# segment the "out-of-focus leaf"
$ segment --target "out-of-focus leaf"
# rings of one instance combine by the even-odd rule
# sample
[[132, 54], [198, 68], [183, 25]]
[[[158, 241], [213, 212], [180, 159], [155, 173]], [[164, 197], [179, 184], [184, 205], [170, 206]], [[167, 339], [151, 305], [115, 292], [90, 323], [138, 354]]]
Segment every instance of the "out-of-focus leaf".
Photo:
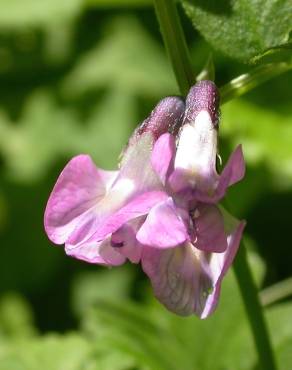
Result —
[[64, 94], [73, 96], [77, 96], [85, 93], [91, 90], [95, 90], [106, 86], [117, 87], [131, 93], [140, 95], [160, 97], [165, 95], [177, 93], [177, 89], [172, 71], [162, 48], [148, 35], [140, 24], [133, 18], [127, 17], [125, 18], [119, 18], [109, 25], [107, 31], [107, 36], [97, 45], [95, 49], [90, 51], [77, 62], [76, 66], [65, 80], [63, 87]]
[[[129, 354], [135, 358], [140, 365], [148, 367], [154, 370], [175, 370], [180, 368], [178, 366], [186, 370], [191, 369], [188, 358], [180, 357], [182, 344], [177, 341], [174, 337], [170, 338], [168, 332], [153, 320], [153, 317], [149, 317], [149, 309], [143, 310], [142, 306], [126, 301], [120, 303], [106, 302], [100, 301], [91, 310], [88, 314], [84, 326], [86, 331], [91, 339], [107, 343], [110, 347]], [[166, 354], [171, 353], [171, 358]]]
[[[229, 274], [224, 282], [220, 304], [215, 314], [207, 320], [202, 321], [195, 317], [183, 318], [174, 315], [157, 303], [148, 305], [135, 304], [128, 302], [117, 303], [101, 302], [93, 307], [91, 311], [86, 317], [84, 327], [89, 336], [94, 340], [105, 341], [113, 348], [117, 348], [131, 354], [140, 362], [148, 366], [153, 370], [161, 369], [188, 370], [198, 369], [211, 370], [232, 370], [236, 369], [243, 370], [249, 370], [255, 359], [252, 341], [241, 300], [233, 274]], [[259, 279], [263, 272], [262, 262], [252, 254], [250, 260], [254, 272]], [[246, 356], [246, 351], [249, 351], [249, 356]], [[224, 340], [221, 339], [224, 332]], [[240, 336], [243, 330], [244, 335]]]
[[[91, 341], [82, 334], [74, 333], [62, 334], [50, 334], [32, 338], [10, 340], [10, 341], [0, 341], [0, 370], [39, 370], [40, 366], [44, 370], [127, 370], [136, 368], [137, 364], [132, 357], [120, 351], [114, 350], [103, 342]], [[142, 370], [147, 369], [143, 367], [138, 368]]]
[[0, 25], [0, 29], [14, 29], [31, 26], [41, 26], [60, 21], [64, 22], [69, 19], [71, 19], [77, 15], [82, 9], [83, 0], [65, 0], [61, 2], [57, 0], [44, 1], [32, 0], [1, 0]]
[[94, 272], [82, 273], [75, 278], [72, 289], [72, 305], [73, 309], [78, 316], [84, 315], [89, 307], [93, 306], [95, 302], [101, 299], [114, 300], [122, 300], [129, 297], [131, 283], [133, 278], [131, 272], [123, 266], [123, 267], [110, 270], [105, 269]]
[[216, 1], [194, 0], [182, 0], [186, 12], [192, 21], [194, 25], [214, 48], [222, 51], [231, 57], [244, 61], [248, 61], [252, 58], [264, 52], [269, 48], [276, 47], [289, 41], [289, 34], [292, 29], [291, 16], [291, 2], [288, 0], [260, 0], [248, 1], [242, 0]]
[[0, 233], [6, 222], [7, 205], [6, 202], [5, 198], [1, 190], [0, 191]]
[[128, 141], [129, 137], [137, 124], [136, 104], [134, 96], [114, 86], [98, 103], [89, 116], [87, 121], [81, 131], [75, 136], [73, 149], [75, 153], [87, 153], [91, 154], [95, 161], [97, 166], [108, 169], [116, 169], [119, 161], [119, 155]]
[[[220, 303], [216, 312], [206, 320], [200, 320], [196, 317], [182, 318], [174, 315], [157, 303], [137, 304], [126, 301], [113, 303], [101, 301], [91, 308], [86, 317], [84, 323], [84, 331], [91, 341], [101, 342], [106, 346], [110, 347], [113, 352], [120, 351], [133, 357], [139, 365], [143, 365], [152, 370], [182, 370], [191, 370], [195, 369], [210, 370], [252, 370], [256, 364], [257, 358], [255, 348], [237, 285], [233, 274], [229, 273], [224, 280]], [[281, 370], [287, 370], [287, 362], [291, 355], [288, 349], [291, 342], [291, 303], [285, 305], [271, 308], [266, 311], [269, 327], [279, 364]], [[263, 276], [263, 263], [257, 255], [249, 252], [249, 261], [255, 276], [259, 283]]]
[[11, 293], [3, 296], [0, 301], [0, 337], [9, 338], [30, 337], [36, 333], [36, 329], [34, 328], [33, 317], [31, 310], [28, 303], [19, 295], [15, 293]]
[[4, 370], [38, 370], [40, 367], [44, 370], [70, 370], [89, 369], [87, 365], [90, 359], [90, 354], [91, 348], [87, 340], [76, 334], [58, 335], [52, 334], [46, 336], [28, 340], [18, 340], [5, 343], [0, 351], [0, 368]]
[[46, 92], [38, 91], [29, 97], [25, 105], [24, 111], [20, 121], [17, 125], [11, 123], [7, 120], [1, 120], [0, 127], [0, 151], [4, 154], [5, 161], [11, 176], [28, 182], [33, 181], [45, 173], [50, 163], [54, 158], [57, 153], [61, 153], [66, 147], [68, 153], [68, 146], [75, 138], [77, 128], [76, 123], [76, 119], [72, 113], [58, 108], [51, 95]]
[[264, 163], [273, 175], [272, 180], [278, 188], [284, 188], [291, 185], [292, 173], [292, 148], [291, 144], [292, 130], [292, 122], [291, 117], [287, 117], [276, 113], [242, 101], [237, 100], [224, 105], [222, 109], [222, 124], [220, 130], [220, 134], [224, 137], [228, 137], [234, 147], [242, 142], [244, 154], [248, 164], [252, 166], [258, 165]]
[[21, 120], [15, 125], [2, 115], [0, 119], [0, 150], [3, 154], [10, 176], [17, 180], [32, 182], [45, 175], [47, 170], [60, 155], [69, 158], [82, 152], [91, 154], [96, 161], [97, 165], [101, 167], [113, 168], [117, 167], [118, 156], [127, 141], [132, 128], [136, 122], [134, 108], [134, 99], [124, 92], [113, 89], [99, 103], [82, 127], [74, 111], [58, 107], [50, 92], [38, 91], [28, 98]]
[[128, 6], [138, 7], [148, 5], [152, 6], [152, 1], [150, 0], [85, 0], [86, 4], [88, 4], [95, 7], [109, 8], [116, 7], [130, 7]]
[[[284, 370], [289, 369], [289, 366], [291, 366], [292, 360], [292, 350], [291, 352], [292, 344], [292, 339], [290, 335], [290, 338], [286, 341], [281, 344], [277, 349], [277, 355], [279, 367], [280, 370]], [[291, 311], [290, 313], [290, 318], [291, 316]], [[290, 329], [291, 331], [291, 326]]]

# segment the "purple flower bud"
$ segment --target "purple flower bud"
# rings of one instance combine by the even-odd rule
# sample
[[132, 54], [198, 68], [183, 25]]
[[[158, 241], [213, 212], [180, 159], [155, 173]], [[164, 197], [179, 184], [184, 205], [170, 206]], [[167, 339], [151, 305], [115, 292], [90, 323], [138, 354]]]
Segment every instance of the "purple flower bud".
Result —
[[164, 133], [169, 132], [177, 132], [181, 124], [185, 108], [185, 105], [181, 98], [177, 97], [167, 97], [162, 99], [153, 110], [148, 118], [143, 121], [143, 122], [137, 130], [135, 134], [139, 136], [146, 132], [152, 132], [155, 140], [159, 137]]
[[184, 123], [189, 123], [194, 122], [196, 118], [201, 111], [207, 111], [211, 118], [212, 122], [215, 127], [218, 127], [219, 121], [219, 106], [220, 98], [219, 91], [214, 82], [207, 80], [202, 80], [193, 86], [190, 90], [188, 95], [186, 99], [186, 110], [185, 114]]

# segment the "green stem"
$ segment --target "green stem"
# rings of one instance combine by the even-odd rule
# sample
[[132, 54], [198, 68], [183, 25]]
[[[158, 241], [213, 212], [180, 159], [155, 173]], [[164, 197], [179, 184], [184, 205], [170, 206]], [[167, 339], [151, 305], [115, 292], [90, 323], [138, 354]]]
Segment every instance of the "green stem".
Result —
[[234, 262], [233, 266], [237, 281], [250, 325], [260, 361], [261, 369], [264, 370], [276, 370], [276, 365], [268, 331], [266, 322], [260, 302], [257, 288], [252, 276], [250, 268], [248, 264], [244, 242], [242, 242]]
[[228, 83], [224, 85], [220, 88], [221, 104], [223, 104], [230, 100], [234, 98], [242, 95], [268, 80], [281, 74], [291, 69], [292, 69], [292, 63], [281, 62], [275, 63], [265, 64], [257, 67], [252, 70], [248, 73], [242, 75], [232, 80]]
[[154, 0], [155, 8], [165, 46], [169, 55], [180, 91], [183, 96], [185, 96], [190, 88], [195, 82], [195, 75], [192, 68], [189, 52], [179, 18], [176, 5], [173, 0]]
[[[257, 289], [252, 276], [246, 257], [246, 253], [243, 244], [240, 249], [234, 264], [234, 268], [243, 301], [257, 350], [259, 362], [263, 370], [276, 370], [275, 362], [268, 332], [262, 308], [259, 301]], [[179, 87], [182, 95], [185, 96], [195, 80], [190, 60], [189, 53], [174, 1], [172, 0], [154, 0], [154, 2], [165, 45], [170, 57]]]

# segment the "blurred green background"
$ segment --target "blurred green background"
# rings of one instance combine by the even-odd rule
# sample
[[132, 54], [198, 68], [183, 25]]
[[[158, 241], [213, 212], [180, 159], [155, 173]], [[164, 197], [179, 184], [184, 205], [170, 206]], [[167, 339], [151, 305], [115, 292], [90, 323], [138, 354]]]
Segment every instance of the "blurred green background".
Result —
[[[89, 153], [100, 168], [115, 169], [119, 155], [131, 132], [148, 114], [159, 99], [167, 95], [178, 94], [176, 83], [164, 49], [153, 9], [149, 1], [52, 0], [48, 1], [24, 0], [0, 0], [0, 9], [0, 290], [0, 370], [65, 370], [169, 370], [214, 370], [255, 369], [255, 353], [232, 272], [223, 285], [223, 295], [218, 310], [212, 318], [202, 322], [196, 318], [182, 319], [169, 313], [153, 300], [149, 282], [137, 266], [126, 265], [115, 269], [107, 269], [77, 261], [65, 256], [62, 247], [53, 246], [47, 239], [43, 227], [43, 214], [47, 199], [59, 173], [70, 158], [78, 153]], [[250, 246], [250, 256], [254, 272], [262, 288], [291, 276], [292, 247], [291, 239], [292, 179], [292, 115], [291, 96], [292, 74], [286, 73], [222, 107], [220, 152], [224, 161], [237, 143], [242, 143], [247, 163], [246, 179], [228, 193], [236, 216], [247, 219], [246, 233]], [[212, 51], [216, 70], [216, 81], [219, 86], [252, 68], [228, 58], [210, 47], [196, 31], [181, 9], [180, 13], [191, 51], [194, 68], [199, 73]], [[281, 370], [292, 370], [292, 304], [288, 297], [283, 303], [269, 306], [266, 311]]]

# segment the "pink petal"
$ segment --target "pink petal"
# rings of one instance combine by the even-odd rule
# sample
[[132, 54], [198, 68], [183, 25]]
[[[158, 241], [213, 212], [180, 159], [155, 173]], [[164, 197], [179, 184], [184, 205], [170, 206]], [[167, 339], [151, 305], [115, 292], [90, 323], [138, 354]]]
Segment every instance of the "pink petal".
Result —
[[105, 171], [97, 169], [90, 157], [87, 155], [80, 155], [73, 158], [66, 166], [59, 177], [51, 194], [47, 204], [44, 219], [45, 229], [50, 240], [57, 244], [63, 244], [74, 230], [78, 226], [82, 219], [87, 225], [87, 219], [94, 219], [94, 208], [98, 202], [104, 195], [107, 189], [115, 179], [117, 172]]
[[176, 248], [164, 250], [150, 247], [144, 247], [142, 253], [142, 266], [144, 271], [150, 278], [155, 295], [160, 302], [166, 306], [170, 311], [183, 316], [194, 314], [203, 319], [207, 317], [214, 311], [217, 306], [220, 293], [222, 279], [227, 272], [233, 261], [239, 246], [243, 230], [245, 225], [244, 221], [240, 222], [230, 216], [227, 212], [222, 210], [225, 221], [225, 231], [228, 236], [227, 239], [228, 246], [225, 252], [221, 253], [210, 253], [201, 251], [195, 248], [191, 243], [187, 242]]
[[119, 229], [114, 233], [112, 234], [111, 243], [113, 247], [118, 249], [119, 252], [133, 263], [139, 263], [141, 258], [142, 249], [142, 245], [141, 245], [136, 238], [137, 231], [143, 222], [145, 218], [143, 216], [136, 219], [132, 220], [125, 224]]
[[167, 200], [158, 204], [152, 208], [147, 217], [146, 220], [140, 229], [137, 234], [137, 239], [141, 244], [151, 246], [157, 248], [170, 248], [175, 247], [184, 242], [188, 237], [187, 229], [181, 216], [172, 199], [173, 198], [168, 198]]
[[231, 155], [223, 171], [220, 176], [218, 185], [216, 191], [216, 199], [217, 201], [222, 198], [225, 194], [227, 187], [228, 187], [240, 181], [244, 177], [245, 173], [245, 164], [241, 145], [239, 145]]
[[159, 176], [163, 184], [165, 185], [168, 172], [173, 167], [173, 163], [175, 151], [175, 140], [174, 136], [168, 133], [165, 133], [159, 137], [154, 146], [151, 159], [152, 166], [156, 172]]
[[227, 237], [224, 230], [224, 222], [222, 214], [217, 206], [213, 205], [200, 204], [193, 213], [194, 235], [194, 239], [193, 243], [195, 247], [201, 250], [208, 252], [216, 252], [220, 253], [225, 251], [227, 247]]
[[144, 271], [150, 278], [155, 295], [160, 302], [165, 305], [167, 309], [179, 315], [184, 316], [195, 314], [200, 316], [204, 310], [206, 298], [210, 289], [212, 288], [212, 280], [207, 271], [204, 270], [204, 265], [201, 260], [205, 258], [204, 252], [197, 251], [190, 243], [186, 243], [178, 247], [165, 250], [148, 247], [144, 247], [142, 255], [142, 266]]
[[168, 198], [168, 196], [165, 192], [159, 191], [150, 191], [137, 196], [131, 201], [127, 204], [108, 217], [99, 224], [98, 229], [90, 239], [92, 241], [100, 241], [104, 239], [109, 235], [113, 233], [119, 229], [123, 225], [129, 221], [146, 214], [150, 211], [150, 209], [158, 203]]
[[120, 168], [119, 174], [113, 186], [114, 189], [120, 181], [126, 180], [133, 182], [133, 188], [136, 194], [146, 191], [157, 190], [161, 190], [162, 186], [161, 181], [152, 167], [151, 160], [151, 156], [154, 143], [154, 139], [151, 132], [145, 132], [129, 145], [123, 156]]
[[74, 246], [66, 244], [65, 247], [66, 254], [75, 258], [85, 261], [89, 263], [97, 264], [101, 264], [111, 266], [115, 266], [120, 265], [124, 263], [126, 259], [119, 251], [111, 246], [110, 238], [109, 238], [101, 242], [86, 242], [78, 245], [74, 245]]
[[201, 318], [203, 319], [209, 316], [217, 307], [221, 289], [221, 284], [223, 279], [231, 265], [237, 252], [245, 225], [245, 221], [240, 222], [235, 219], [231, 216], [224, 210], [224, 217], [229, 219], [228, 224], [226, 224], [227, 229], [226, 232], [228, 236], [227, 238], [228, 246], [224, 253], [212, 253], [210, 257], [209, 263], [209, 267], [212, 275], [213, 287], [212, 293], [208, 297], [205, 303], [204, 311], [202, 311]]

